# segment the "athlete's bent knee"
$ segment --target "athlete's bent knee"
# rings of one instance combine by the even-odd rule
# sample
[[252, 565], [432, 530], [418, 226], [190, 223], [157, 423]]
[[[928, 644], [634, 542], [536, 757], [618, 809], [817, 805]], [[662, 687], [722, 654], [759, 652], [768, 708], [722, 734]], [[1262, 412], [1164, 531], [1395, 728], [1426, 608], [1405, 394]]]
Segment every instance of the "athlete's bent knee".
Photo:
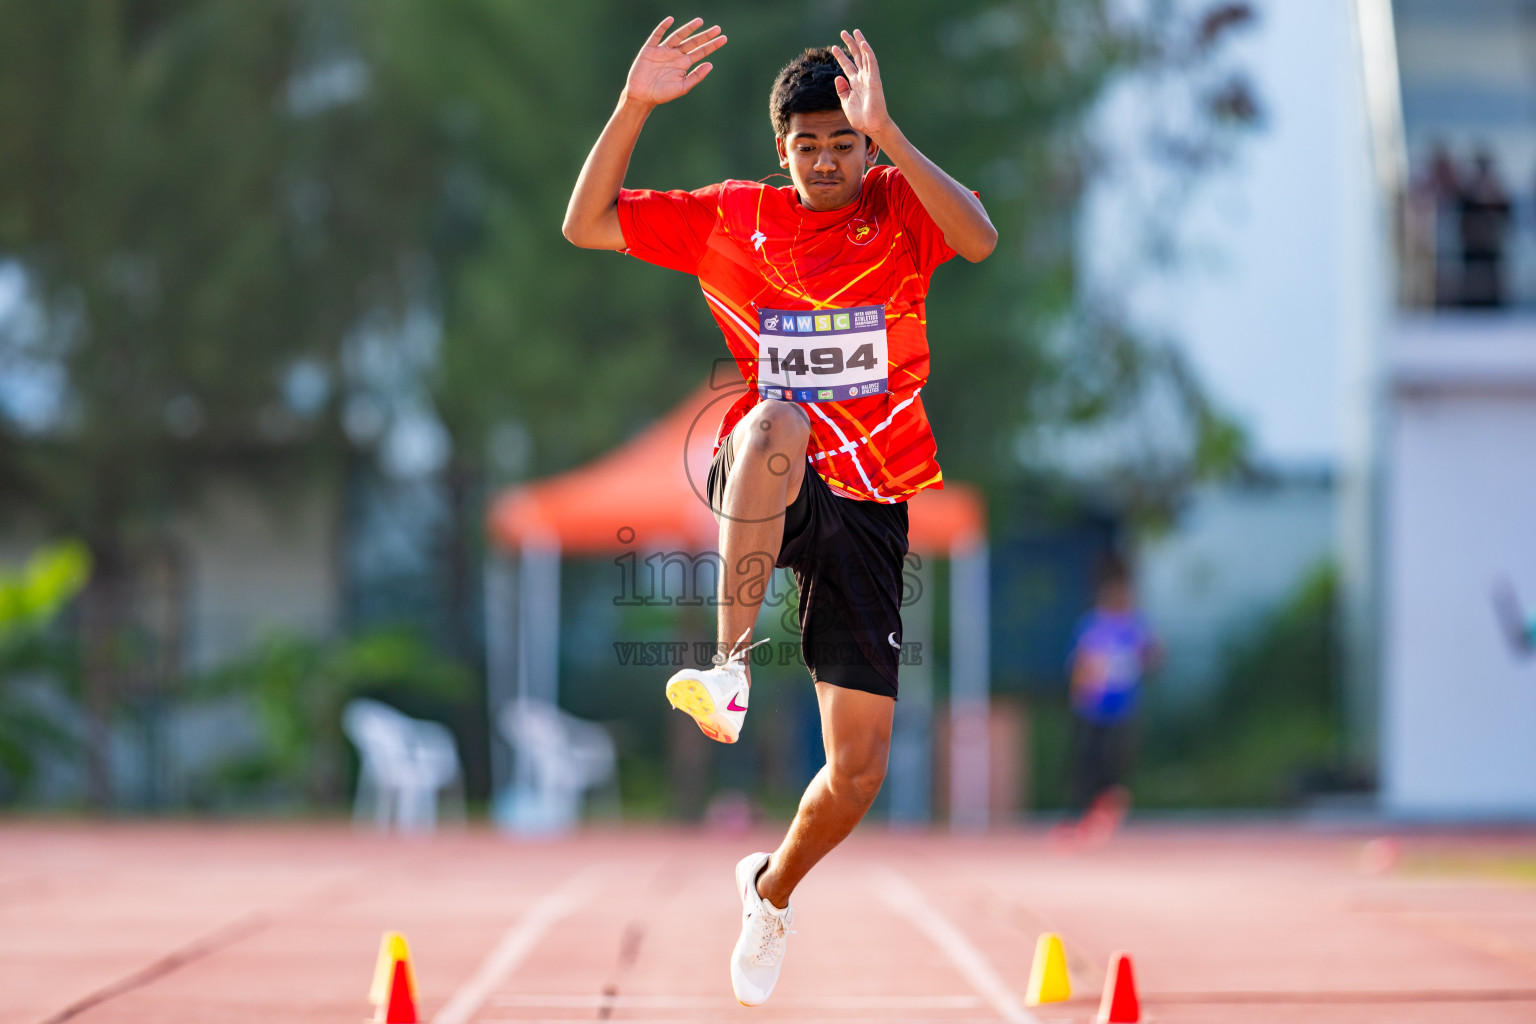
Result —
[[738, 451], [738, 457], [749, 454], [763, 456], [778, 452], [799, 452], [804, 450], [810, 438], [810, 424], [803, 411], [792, 403], [775, 400], [763, 400], [753, 407], [744, 419], [742, 444], [747, 451]]
[[886, 773], [886, 762], [883, 757], [858, 766], [834, 765], [831, 772], [831, 788], [849, 802], [866, 810], [872, 805], [880, 790]]

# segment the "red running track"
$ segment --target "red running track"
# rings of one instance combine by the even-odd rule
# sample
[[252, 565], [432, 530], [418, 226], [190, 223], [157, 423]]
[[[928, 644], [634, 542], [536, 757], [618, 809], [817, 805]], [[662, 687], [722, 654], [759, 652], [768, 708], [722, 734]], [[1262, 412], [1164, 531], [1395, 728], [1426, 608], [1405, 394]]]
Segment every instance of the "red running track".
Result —
[[[0, 1024], [359, 1022], [370, 1014], [367, 993], [381, 931], [399, 929], [412, 943], [424, 1019], [453, 1024], [525, 1021], [795, 1021], [801, 1024], [916, 1024], [931, 1021], [1088, 1022], [1113, 950], [1131, 951], [1149, 1021], [1334, 1024], [1536, 1021], [1536, 884], [1483, 868], [1536, 859], [1536, 835], [1428, 835], [1403, 839], [1403, 867], [1377, 876], [1360, 871], [1362, 837], [1270, 827], [1129, 828], [1104, 848], [1065, 854], [1037, 833], [1011, 832], [969, 839], [863, 830], [808, 878], [796, 896], [797, 919], [779, 989], [766, 1006], [745, 1010], [731, 999], [726, 963], [740, 913], [730, 873], [739, 855], [772, 844], [774, 837], [656, 829], [598, 830], [570, 840], [519, 843], [478, 830], [414, 842], [313, 825], [116, 825], [24, 823], [0, 825]], [[1064, 936], [1076, 998], [1044, 1007], [1022, 1007], [1035, 940], [1043, 929]]]

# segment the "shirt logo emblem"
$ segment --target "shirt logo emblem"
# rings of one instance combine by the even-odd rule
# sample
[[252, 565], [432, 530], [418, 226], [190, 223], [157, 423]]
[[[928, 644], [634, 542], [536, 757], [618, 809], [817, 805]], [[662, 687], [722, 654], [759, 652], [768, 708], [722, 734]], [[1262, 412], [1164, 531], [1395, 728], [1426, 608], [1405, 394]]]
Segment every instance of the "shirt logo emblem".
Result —
[[874, 218], [864, 219], [860, 218], [850, 222], [848, 228], [848, 236], [851, 242], [857, 245], [865, 245], [878, 234], [878, 220]]
[[763, 245], [767, 240], [767, 236], [761, 231], [756, 231], [751, 237], [753, 244], [754, 250], [760, 250]]

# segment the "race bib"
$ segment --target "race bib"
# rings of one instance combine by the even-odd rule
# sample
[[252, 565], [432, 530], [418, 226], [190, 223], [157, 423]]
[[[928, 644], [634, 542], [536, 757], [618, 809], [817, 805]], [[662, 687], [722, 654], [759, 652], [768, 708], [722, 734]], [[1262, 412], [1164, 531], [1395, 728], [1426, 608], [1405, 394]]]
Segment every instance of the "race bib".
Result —
[[888, 390], [888, 350], [884, 307], [876, 305], [839, 309], [789, 311], [764, 309], [759, 312], [758, 386], [761, 397], [800, 402], [841, 401], [884, 393]]

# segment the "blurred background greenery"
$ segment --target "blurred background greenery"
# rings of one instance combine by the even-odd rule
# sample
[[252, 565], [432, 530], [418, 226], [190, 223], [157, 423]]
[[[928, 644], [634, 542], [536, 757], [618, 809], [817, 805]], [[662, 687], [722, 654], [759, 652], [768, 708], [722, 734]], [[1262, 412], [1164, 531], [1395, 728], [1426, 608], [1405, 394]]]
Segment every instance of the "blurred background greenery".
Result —
[[[455, 727], [474, 796], [490, 787], [481, 578], [484, 506], [498, 488], [577, 465], [635, 434], [695, 387], [724, 348], [691, 279], [565, 245], [558, 229], [572, 181], [642, 38], [668, 8], [610, 0], [103, 0], [0, 1], [0, 379], [0, 537], [20, 573], [0, 583], [0, 797], [7, 805], [289, 810], [341, 804], [353, 770], [337, 721], [347, 697], [370, 694]], [[1079, 278], [1077, 225], [1086, 188], [1113, 164], [1087, 128], [1107, 89], [1133, 75], [1175, 84], [1180, 106], [1144, 144], [1189, 193], [1224, 167], [1263, 111], [1227, 44], [1254, 20], [1246, 3], [1120, 5], [1106, 0], [830, 0], [771, 5], [721, 0], [700, 12], [731, 36], [706, 86], [651, 118], [627, 179], [633, 186], [682, 187], [776, 174], [765, 100], [774, 71], [801, 48], [857, 23], [878, 48], [894, 113], [914, 141], [983, 196], [1003, 241], [986, 264], [938, 274], [931, 304], [935, 376], [926, 396], [948, 476], [982, 485], [996, 526], [1000, 593], [1028, 578], [1036, 540], [1068, 552], [1046, 618], [995, 610], [997, 690], [1029, 707], [1032, 804], [1061, 805], [1066, 643], [1095, 554], [1162, 529], [1200, 482], [1246, 471], [1244, 434], [1212, 403], [1169, 340], [1141, 336]], [[1334, 770], [1337, 722], [1331, 576], [1320, 574], [1275, 615], [1232, 641], [1209, 697], [1148, 707], [1139, 788], [1152, 806], [1278, 806]], [[675, 728], [633, 667], [615, 673], [606, 640], [704, 634], [671, 610], [613, 608], [611, 563], [568, 565], [562, 690], [568, 709], [617, 724], [627, 805], [637, 813], [699, 814], [707, 793], [679, 796], [666, 781]], [[804, 689], [791, 671], [765, 691], [761, 748], [716, 766], [716, 783], [782, 806], [815, 765]], [[1112, 426], [1144, 441], [1083, 479], [1053, 460], [1048, 439]], [[1126, 243], [1151, 267], [1179, 258], [1165, 229], [1180, 207], [1159, 200], [1126, 228]], [[297, 601], [272, 574], [283, 557], [316, 574]], [[242, 516], [259, 516], [268, 554]], [[1008, 653], [1029, 641], [1033, 668]]]

